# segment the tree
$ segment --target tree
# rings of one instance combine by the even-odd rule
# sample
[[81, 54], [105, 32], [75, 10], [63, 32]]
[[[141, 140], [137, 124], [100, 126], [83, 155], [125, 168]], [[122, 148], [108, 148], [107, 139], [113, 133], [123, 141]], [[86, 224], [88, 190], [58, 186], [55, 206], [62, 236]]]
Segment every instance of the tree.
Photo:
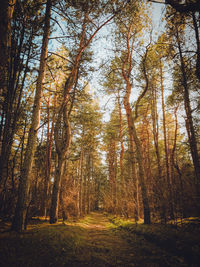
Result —
[[18, 231], [22, 231], [24, 227], [25, 223], [26, 210], [27, 206], [27, 201], [30, 184], [30, 175], [32, 167], [34, 154], [36, 145], [37, 134], [39, 126], [40, 118], [40, 105], [42, 89], [45, 72], [46, 66], [46, 62], [48, 47], [48, 40], [50, 32], [50, 24], [51, 4], [52, 4], [51, 0], [47, 0], [44, 26], [44, 30], [42, 47], [40, 61], [40, 65], [37, 82], [34, 102], [31, 127], [29, 131], [28, 142], [26, 149], [25, 160], [24, 158], [24, 163], [21, 175], [19, 187], [18, 199], [15, 211], [15, 215], [12, 224], [12, 229]]
[[117, 106], [115, 106], [115, 108], [112, 113], [111, 116], [110, 120], [107, 124], [104, 131], [105, 136], [104, 137], [104, 141], [106, 149], [107, 155], [108, 168], [109, 190], [108, 194], [105, 205], [106, 205], [106, 209], [110, 212], [117, 213], [119, 212], [119, 205], [118, 207], [119, 200], [118, 187], [119, 187], [117, 178], [118, 170], [118, 150], [119, 138], [118, 131], [119, 129], [118, 124], [119, 122], [118, 117]]
[[[100, 24], [98, 23], [94, 30], [93, 29], [94, 21], [92, 20], [97, 20], [97, 14], [102, 11], [102, 2], [94, 9], [93, 5], [93, 1], [89, 2], [82, 2], [72, 3], [68, 6], [72, 8], [72, 16], [70, 20], [73, 25], [72, 30], [73, 31], [74, 24], [73, 20], [77, 21], [77, 15], [80, 22], [80, 28], [77, 28], [78, 32], [74, 34], [74, 31], [72, 36], [75, 36], [75, 46], [72, 52], [72, 65], [65, 83], [63, 90], [63, 97], [62, 102], [59, 109], [58, 114], [55, 125], [54, 136], [56, 146], [56, 150], [58, 155], [58, 164], [56, 172], [56, 176], [54, 182], [51, 205], [50, 214], [50, 223], [54, 223], [57, 221], [58, 211], [58, 203], [60, 188], [61, 180], [63, 169], [64, 164], [70, 145], [71, 139], [70, 120], [70, 116], [74, 103], [75, 98], [76, 86], [78, 82], [79, 74], [80, 67], [82, 62], [84, 62], [84, 56], [87, 55], [86, 51], [90, 44], [93, 39], [100, 30], [116, 16], [117, 12], [113, 14], [109, 15], [109, 17]], [[65, 19], [69, 20], [67, 15]], [[89, 17], [93, 15], [93, 19]], [[71, 100], [71, 92], [73, 96]]]
[[[171, 16], [167, 26], [169, 34], [174, 42], [174, 48], [176, 45], [177, 57], [179, 62], [178, 64], [179, 68], [179, 72], [181, 75], [180, 80], [180, 85], [182, 89], [182, 92], [186, 117], [185, 123], [189, 141], [190, 149], [194, 166], [195, 173], [196, 179], [195, 181], [197, 189], [197, 194], [199, 197], [200, 187], [200, 167], [198, 151], [196, 134], [193, 120], [193, 116], [192, 112], [190, 94], [191, 88], [191, 84], [190, 78], [191, 74], [187, 74], [187, 70], [189, 61], [183, 54], [183, 50], [186, 45], [186, 41], [184, 36], [185, 32], [185, 27], [182, 23], [184, 18], [180, 16]], [[194, 83], [194, 78], [193, 81]]]
[[0, 65], [0, 94], [1, 98], [5, 96], [7, 92], [8, 76], [10, 60], [11, 40], [11, 23], [15, 5], [16, 1], [17, 0], [10, 0], [12, 1], [7, 0], [3, 0], [1, 4], [0, 17], [0, 56], [1, 60]]
[[162, 105], [163, 124], [164, 145], [165, 151], [165, 158], [166, 170], [166, 174], [168, 193], [168, 198], [170, 209], [170, 217], [173, 221], [174, 217], [174, 212], [172, 195], [171, 180], [170, 170], [169, 161], [169, 151], [167, 143], [167, 139], [166, 124], [166, 116], [165, 107], [164, 92], [163, 77], [162, 62], [160, 59], [160, 85], [161, 89]]
[[156, 3], [160, 3], [168, 5], [174, 9], [176, 10], [176, 12], [175, 16], [179, 17], [180, 15], [186, 18], [192, 14], [194, 30], [195, 31], [196, 45], [196, 75], [199, 80], [200, 80], [200, 47], [199, 30], [197, 24], [196, 14], [194, 13], [198, 13], [200, 9], [200, 1], [198, 0], [181, 1], [171, 0], [160, 1], [148, 0], [150, 2]]
[[[138, 29], [133, 28], [133, 22], [129, 22], [128, 29], [126, 33], [126, 45], [127, 51], [126, 49], [125, 55], [122, 62], [121, 73], [122, 71], [122, 76], [125, 82], [126, 89], [124, 97], [124, 106], [126, 111], [128, 126], [130, 141], [131, 153], [134, 154], [134, 147], [133, 143], [135, 143], [136, 154], [136, 158], [138, 163], [139, 171], [139, 182], [141, 187], [143, 204], [144, 214], [144, 223], [149, 224], [150, 222], [150, 211], [148, 198], [147, 191], [145, 183], [145, 175], [142, 156], [141, 144], [139, 139], [137, 133], [135, 125], [135, 120], [137, 117], [137, 105], [136, 106], [136, 111], [135, 109], [136, 116], [134, 120], [133, 115], [130, 103], [130, 96], [132, 87], [132, 83], [130, 79], [132, 68], [132, 63], [133, 65], [132, 58], [134, 41], [135, 40], [131, 37], [137, 34]], [[138, 97], [137, 103], [138, 104], [141, 98], [143, 93], [142, 93], [139, 98]], [[147, 82], [146, 87], [144, 92], [148, 89], [148, 84]], [[145, 56], [144, 58], [144, 66], [145, 64]]]
[[[0, 160], [0, 195], [2, 208], [4, 205], [4, 197], [9, 189], [12, 180], [13, 185], [13, 179], [18, 180], [13, 176], [17, 176], [17, 172], [16, 163], [13, 170], [11, 162], [13, 161], [12, 156], [15, 155], [15, 159], [17, 159], [17, 155], [20, 150], [21, 139], [22, 137], [19, 138], [19, 146], [16, 150], [15, 138], [19, 135], [22, 121], [26, 112], [29, 113], [25, 103], [29, 101], [27, 94], [33, 89], [33, 85], [29, 83], [32, 76], [32, 69], [34, 68], [31, 62], [35, 61], [37, 56], [38, 50], [35, 44], [37, 36], [40, 31], [40, 23], [42, 15], [36, 16], [40, 6], [36, 3], [31, 2], [20, 4], [17, 0], [13, 14], [11, 26], [12, 26], [12, 33], [11, 35], [12, 39], [10, 51], [10, 59], [7, 85], [7, 89], [6, 93], [2, 99], [1, 119], [0, 126], [1, 151]], [[29, 120], [26, 120], [26, 124]], [[13, 190], [13, 196], [15, 193]]]
[[168, 0], [162, 0], [158, 1], [154, 0], [147, 0], [150, 2], [159, 3], [169, 5], [174, 8], [177, 12], [183, 13], [192, 12], [190, 11], [194, 12], [199, 11], [200, 7], [200, 3], [199, 0], [194, 0], [196, 1], [191, 0], [187, 1]]

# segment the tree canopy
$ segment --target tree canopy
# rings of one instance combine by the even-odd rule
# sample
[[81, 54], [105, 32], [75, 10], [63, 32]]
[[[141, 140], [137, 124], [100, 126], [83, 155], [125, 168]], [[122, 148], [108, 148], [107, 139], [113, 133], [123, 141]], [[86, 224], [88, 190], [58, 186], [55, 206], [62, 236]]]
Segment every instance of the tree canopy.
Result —
[[[51, 224], [56, 223], [58, 219], [79, 218], [95, 210], [101, 210], [128, 218], [134, 218], [136, 222], [142, 219], [146, 225], [155, 222], [165, 223], [171, 220], [199, 215], [200, 207], [199, 115], [200, 61], [199, 18], [199, 1], [182, 1], [92, 0], [88, 1], [82, 0], [67, 1], [63, 0], [31, 1], [20, 0], [12, 1], [2, 0], [0, 15], [0, 217], [12, 219], [12, 228], [15, 232], [24, 230], [32, 217], [37, 216], [48, 218]], [[155, 24], [155, 16], [160, 16], [160, 26]], [[165, 8], [160, 12], [159, 3], [163, 3]]]

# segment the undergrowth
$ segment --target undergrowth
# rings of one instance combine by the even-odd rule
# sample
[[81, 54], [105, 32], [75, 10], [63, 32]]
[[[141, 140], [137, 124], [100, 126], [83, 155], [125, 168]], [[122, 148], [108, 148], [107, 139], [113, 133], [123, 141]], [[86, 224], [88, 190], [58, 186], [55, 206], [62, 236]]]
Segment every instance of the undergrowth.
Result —
[[68, 226], [60, 224], [52, 225], [46, 223], [42, 223], [35, 226], [30, 226], [28, 231], [23, 233], [19, 234], [12, 232], [6, 232], [0, 235], [0, 266], [18, 266], [22, 267], [27, 266], [73, 266], [70, 262], [72, 258], [75, 262], [77, 253], [84, 245], [83, 230], [79, 227], [75, 226], [69, 228]]
[[[157, 248], [161, 249], [166, 252], [170, 255], [176, 257], [177, 261], [177, 266], [182, 263], [181, 267], [182, 266], [199, 266], [200, 258], [200, 222], [199, 218], [188, 218], [175, 225], [173, 224], [157, 224], [145, 225], [140, 222], [136, 224], [133, 220], [128, 220], [121, 218], [117, 217], [109, 216], [110, 221], [115, 225], [117, 231], [121, 232], [122, 234], [127, 240], [131, 246], [138, 247], [144, 251], [146, 246], [150, 247], [153, 251]], [[168, 264], [165, 265], [168, 266]]]
[[[27, 232], [18, 233], [6, 231], [0, 233], [0, 267], [13, 266], [25, 267], [60, 266], [70, 267], [93, 266], [105, 266], [133, 266], [137, 267], [141, 266], [148, 267], [194, 267], [199, 266], [200, 258], [200, 225], [199, 220], [192, 218], [181, 222], [181, 224], [173, 225], [172, 224], [164, 225], [159, 224], [145, 225], [141, 221], [136, 224], [133, 220], [121, 218], [114, 216], [93, 213], [76, 222], [68, 221], [64, 224], [60, 222], [54, 225], [49, 225], [48, 221], [34, 220], [28, 227]], [[118, 265], [114, 262], [123, 262]], [[126, 255], [122, 257], [122, 251]], [[109, 265], [105, 262], [113, 263]], [[7, 225], [4, 225], [6, 230]], [[120, 247], [120, 244], [125, 247]]]

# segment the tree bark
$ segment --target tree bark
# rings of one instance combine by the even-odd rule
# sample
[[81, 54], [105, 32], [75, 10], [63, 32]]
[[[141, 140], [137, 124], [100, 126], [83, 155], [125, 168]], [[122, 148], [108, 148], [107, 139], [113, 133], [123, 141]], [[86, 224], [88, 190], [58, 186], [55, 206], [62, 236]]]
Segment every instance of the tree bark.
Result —
[[48, 104], [47, 109], [48, 122], [47, 131], [47, 135], [46, 154], [46, 165], [44, 181], [44, 189], [42, 199], [41, 208], [41, 212], [42, 216], [47, 217], [48, 203], [49, 191], [50, 175], [51, 177], [52, 161], [51, 163], [52, 157], [52, 152], [53, 136], [55, 119], [55, 115], [56, 99], [56, 94], [54, 97], [54, 107], [52, 120], [51, 129], [50, 128], [50, 105], [50, 96], [49, 96], [47, 104]]
[[121, 102], [120, 97], [119, 91], [118, 89], [118, 94], [117, 99], [118, 103], [119, 115], [119, 125], [120, 129], [119, 129], [120, 147], [121, 147], [120, 154], [120, 173], [121, 185], [120, 192], [121, 192], [120, 196], [123, 201], [122, 202], [122, 213], [126, 214], [126, 208], [127, 194], [125, 186], [124, 171], [123, 158], [124, 160], [124, 152], [123, 135], [123, 127]]
[[0, 17], [0, 59], [1, 57], [0, 66], [0, 96], [4, 95], [5, 96], [7, 91], [8, 75], [8, 71], [10, 60], [11, 39], [11, 22], [14, 10], [14, 5], [15, 7], [16, 0], [2, 0], [1, 2]]
[[37, 81], [36, 88], [34, 103], [32, 115], [32, 121], [28, 136], [28, 141], [26, 149], [24, 162], [20, 180], [19, 187], [18, 198], [14, 218], [12, 224], [12, 229], [18, 231], [22, 231], [24, 227], [25, 220], [25, 216], [27, 205], [27, 201], [28, 193], [30, 185], [30, 178], [32, 167], [34, 155], [36, 147], [37, 135], [40, 119], [40, 106], [41, 96], [46, 67], [46, 62], [48, 47], [48, 40], [50, 32], [50, 24], [51, 4], [51, 0], [47, 0], [45, 17], [44, 30], [42, 48], [40, 60], [40, 64], [38, 77]]
[[168, 193], [169, 211], [171, 220], [172, 219], [174, 219], [174, 211], [172, 195], [171, 180], [171, 178], [169, 166], [169, 155], [167, 143], [167, 139], [166, 124], [165, 106], [164, 97], [164, 91], [163, 80], [163, 76], [162, 63], [160, 59], [160, 84], [161, 88], [162, 102], [163, 128], [164, 141], [165, 155], [166, 174], [166, 178]]
[[[11, 117], [10, 113], [5, 114], [5, 107], [8, 107], [9, 104], [6, 98], [9, 93], [8, 83], [9, 77], [10, 58], [11, 48], [11, 23], [15, 6], [16, 0], [1, 0], [0, 17], [0, 71], [0, 95], [1, 99], [0, 104], [1, 117], [0, 142], [2, 139], [2, 135], [3, 119], [5, 120], [5, 115]], [[0, 191], [4, 189], [4, 185], [7, 177], [8, 153], [2, 153], [2, 147], [4, 142], [2, 141], [2, 145], [0, 144], [1, 149], [0, 164], [0, 182], [1, 186]], [[7, 138], [7, 133], [5, 133], [4, 138], [8, 139]], [[6, 145], [9, 146], [9, 143]]]
[[162, 175], [161, 159], [160, 155], [159, 146], [159, 128], [158, 121], [157, 102], [157, 97], [156, 90], [153, 85], [152, 95], [151, 112], [153, 131], [153, 136], [157, 165], [158, 173], [156, 179], [155, 177], [155, 182], [154, 195], [156, 206], [160, 208], [159, 209], [161, 220], [162, 222], [166, 223], [166, 207], [164, 193], [164, 183]]
[[181, 44], [178, 31], [177, 29], [176, 36], [181, 66], [182, 78], [182, 85], [184, 89], [184, 104], [186, 116], [186, 121], [185, 119], [187, 133], [188, 133], [189, 144], [193, 162], [195, 173], [195, 177], [196, 177], [195, 181], [197, 192], [198, 199], [197, 202], [199, 202], [200, 196], [200, 165], [198, 151], [196, 137], [196, 135], [193, 120], [191, 106], [190, 102], [189, 87], [187, 79], [185, 64], [184, 59], [182, 52]]
[[[130, 24], [127, 34], [126, 38], [127, 54], [125, 59], [122, 65], [121, 72], [122, 70], [122, 76], [126, 84], [126, 91], [124, 97], [124, 105], [126, 112], [127, 119], [128, 125], [128, 129], [130, 140], [131, 157], [132, 163], [132, 167], [134, 163], [134, 144], [135, 142], [136, 155], [136, 159], [138, 164], [139, 170], [139, 183], [141, 188], [143, 205], [144, 217], [144, 224], [150, 224], [151, 222], [148, 195], [145, 182], [145, 175], [143, 163], [142, 150], [140, 141], [138, 137], [134, 121], [133, 114], [129, 100], [130, 99], [131, 89], [132, 85], [130, 81], [130, 77], [132, 69], [132, 59], [133, 47], [134, 41], [130, 44], [131, 33], [133, 25], [134, 24]], [[148, 50], [147, 48], [143, 61], [143, 65], [146, 84], [145, 89], [142, 93], [138, 98], [136, 103], [135, 116], [135, 120], [137, 117], [137, 108], [140, 101], [145, 94], [148, 88], [148, 80], [146, 72], [145, 63], [146, 58]], [[137, 191], [137, 179], [134, 184]], [[138, 211], [137, 209], [135, 217], [138, 217]], [[136, 202], [136, 210], [138, 206]], [[133, 179], [135, 178], [137, 177], [133, 177]]]
[[58, 155], [58, 164], [56, 168], [56, 170], [53, 187], [51, 203], [50, 212], [50, 222], [51, 224], [56, 223], [58, 219], [58, 215], [59, 199], [60, 193], [61, 179], [63, 174], [64, 166], [64, 158], [60, 155]]
[[54, 138], [56, 146], [56, 150], [58, 157], [58, 162], [56, 168], [56, 172], [54, 180], [52, 196], [51, 202], [50, 213], [50, 223], [52, 224], [57, 222], [58, 218], [58, 211], [59, 201], [60, 187], [62, 179], [64, 168], [64, 164], [68, 155], [71, 142], [71, 128], [69, 120], [68, 112], [67, 108], [67, 104], [65, 101], [65, 97], [64, 100], [60, 108], [58, 116], [56, 122], [54, 132]]
[[[78, 198], [79, 204], [78, 203], [79, 209], [79, 217], [81, 217], [83, 213], [82, 207], [83, 199], [83, 167], [84, 155], [83, 144], [81, 144], [80, 160], [79, 173], [79, 200]], [[84, 134], [84, 130], [82, 133], [82, 137]]]
[[111, 206], [112, 212], [115, 212], [116, 210], [116, 141], [113, 139], [111, 139], [109, 145], [108, 159], [109, 165], [109, 178], [110, 188]]
[[[197, 77], [199, 80], [200, 82], [200, 42], [199, 31], [198, 24], [195, 13], [194, 12], [192, 13], [193, 23], [195, 33], [196, 41], [197, 48], [197, 52], [196, 55], [197, 53], [196, 66], [196, 73]], [[200, 17], [200, 12], [199, 15]]]
[[126, 93], [124, 97], [124, 105], [126, 112], [128, 124], [129, 135], [133, 146], [133, 142], [135, 143], [136, 153], [136, 157], [139, 169], [139, 182], [141, 189], [142, 193], [142, 197], [144, 214], [144, 222], [145, 224], [149, 224], [151, 223], [150, 214], [150, 209], [149, 205], [148, 196], [145, 183], [145, 174], [143, 164], [142, 154], [142, 150], [139, 138], [138, 139], [137, 133], [134, 122], [131, 107], [129, 102], [129, 98], [131, 90], [131, 84], [127, 82], [126, 89]]

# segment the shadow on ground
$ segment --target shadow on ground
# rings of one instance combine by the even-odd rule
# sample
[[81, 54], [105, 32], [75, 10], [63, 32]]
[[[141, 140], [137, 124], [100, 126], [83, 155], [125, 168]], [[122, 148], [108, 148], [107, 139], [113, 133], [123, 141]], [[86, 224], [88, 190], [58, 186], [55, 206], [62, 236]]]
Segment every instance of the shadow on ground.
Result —
[[19, 234], [11, 232], [0, 233], [0, 266], [18, 266], [22, 267], [27, 266], [31, 267], [34, 266], [58, 266], [75, 267], [90, 266], [99, 267], [122, 266], [126, 267], [133, 266], [147, 267], [182, 266], [198, 266], [200, 248], [197, 236], [193, 238], [193, 243], [191, 239], [195, 232], [187, 232], [183, 239], [181, 233], [173, 228], [165, 228], [165, 231], [161, 230], [160, 226], [137, 226], [132, 223], [125, 225], [113, 224], [108, 217], [100, 213], [93, 213], [76, 223], [70, 222], [63, 224], [50, 225], [46, 222], [30, 225], [27, 232]]

